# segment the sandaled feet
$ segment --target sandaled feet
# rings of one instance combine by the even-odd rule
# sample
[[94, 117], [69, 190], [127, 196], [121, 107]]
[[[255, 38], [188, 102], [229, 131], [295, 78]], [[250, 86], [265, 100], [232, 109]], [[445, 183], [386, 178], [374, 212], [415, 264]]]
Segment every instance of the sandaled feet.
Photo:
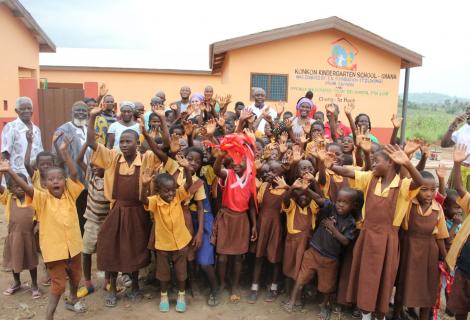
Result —
[[21, 284], [15, 284], [11, 286], [4, 291], [3, 294], [7, 296], [10, 296], [14, 294], [20, 290], [22, 289], [22, 288]]
[[322, 306], [321, 305], [321, 310], [318, 316], [322, 320], [330, 320], [331, 314], [331, 310], [329, 308]]
[[142, 292], [138, 291], [128, 291], [126, 294], [127, 298], [131, 301], [134, 302], [142, 300], [143, 296]]
[[45, 279], [44, 277], [41, 281], [41, 285], [46, 287], [51, 286], [51, 279], [47, 277]]
[[77, 296], [78, 298], [82, 298], [88, 295], [93, 293], [95, 290], [95, 288], [93, 286], [89, 287], [84, 286], [80, 288], [79, 289], [77, 292]]
[[352, 312], [352, 317], [355, 318], [361, 318], [362, 316], [361, 312], [357, 306], [355, 306]]
[[169, 302], [168, 295], [166, 294], [162, 294], [160, 299], [159, 310], [161, 312], [169, 312], [170, 307]]
[[240, 302], [241, 298], [239, 294], [232, 294], [229, 299], [230, 303], [234, 304], [238, 304]]
[[258, 296], [258, 291], [256, 290], [251, 290], [249, 295], [247, 301], [249, 304], [255, 304], [257, 300]]
[[182, 313], [186, 311], [186, 302], [185, 293], [178, 293], [178, 296], [176, 305], [175, 310], [180, 313]]
[[36, 289], [32, 289], [32, 298], [33, 300], [41, 298], [41, 296], [42, 296], [40, 291], [37, 287]]
[[267, 294], [265, 298], [265, 302], [274, 302], [277, 298], [279, 296], [279, 292], [276, 290], [268, 290]]
[[72, 311], [76, 313], [83, 313], [87, 311], [87, 307], [86, 306], [82, 301], [78, 300], [75, 303], [67, 301], [65, 303], [65, 308], [70, 311]]
[[107, 293], [105, 297], [105, 306], [108, 307], [115, 307], [117, 304], [117, 298], [116, 294], [111, 293]]
[[285, 311], [289, 313], [296, 312], [301, 312], [303, 307], [303, 305], [301, 304], [293, 304], [288, 300], [281, 302], [281, 308]]
[[218, 305], [219, 304], [218, 293], [215, 291], [211, 291], [209, 295], [209, 297], [207, 301], [208, 306], [209, 306], [213, 307]]

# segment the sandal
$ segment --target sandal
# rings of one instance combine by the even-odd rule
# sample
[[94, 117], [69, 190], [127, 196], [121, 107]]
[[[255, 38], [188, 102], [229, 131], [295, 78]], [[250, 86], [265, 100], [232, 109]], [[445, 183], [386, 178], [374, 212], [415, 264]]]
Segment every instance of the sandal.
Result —
[[268, 290], [268, 292], [265, 298], [265, 302], [274, 302], [277, 298], [279, 294], [280, 293], [276, 290]]
[[117, 296], [111, 293], [108, 293], [105, 297], [105, 306], [108, 307], [115, 307], [117, 304]]
[[293, 305], [289, 302], [291, 301], [285, 301], [281, 302], [281, 309], [282, 309], [288, 313], [292, 313], [293, 311]]
[[78, 298], [82, 298], [88, 295], [93, 293], [95, 290], [96, 289], [92, 286], [93, 287], [88, 287], [84, 286], [80, 288], [79, 289], [77, 292], [77, 296]]
[[170, 307], [169, 302], [168, 295], [164, 294], [166, 295], [162, 295], [160, 300], [159, 307], [159, 311], [164, 313], [169, 312]]
[[65, 308], [70, 311], [72, 311], [76, 313], [85, 313], [87, 310], [87, 308], [84, 303], [79, 300], [75, 303], [74, 303], [67, 301], [65, 303]]
[[143, 296], [142, 292], [138, 291], [128, 291], [126, 294], [127, 298], [133, 302], [140, 300], [144, 297]]
[[43, 278], [41, 282], [41, 285], [46, 287], [51, 286], [51, 279], [49, 278]]
[[16, 286], [11, 286], [4, 291], [3, 294], [7, 296], [10, 296], [14, 294], [18, 291], [22, 289], [22, 285], [21, 284]]
[[258, 296], [258, 291], [256, 290], [251, 290], [247, 300], [247, 303], [251, 304], [255, 304], [257, 300]]
[[32, 298], [33, 300], [41, 298], [42, 295], [41, 294], [39, 289], [32, 289]]
[[238, 304], [239, 303], [241, 299], [240, 295], [236, 294], [232, 294], [229, 299], [230, 299], [230, 303], [234, 304]]
[[176, 312], [183, 313], [186, 311], [186, 303], [185, 294], [178, 294], [178, 296], [176, 306], [175, 308]]
[[209, 295], [208, 301], [207, 302], [208, 306], [209, 306], [213, 307], [218, 305], [219, 303], [217, 292], [211, 292]]
[[325, 307], [322, 306], [319, 315], [318, 315], [321, 320], [330, 320], [331, 314], [331, 310], [329, 308]]

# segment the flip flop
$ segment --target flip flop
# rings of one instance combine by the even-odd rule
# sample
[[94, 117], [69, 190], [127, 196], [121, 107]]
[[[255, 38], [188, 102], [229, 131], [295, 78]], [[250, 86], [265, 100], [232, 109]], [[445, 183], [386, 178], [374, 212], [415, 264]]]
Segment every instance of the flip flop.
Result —
[[239, 303], [241, 299], [240, 295], [236, 294], [232, 294], [229, 299], [231, 300], [229, 301], [233, 304], [237, 304]]
[[105, 297], [105, 306], [111, 308], [116, 306], [117, 304], [117, 296], [110, 293], [108, 293]]
[[41, 298], [42, 295], [41, 294], [39, 289], [32, 289], [32, 298], [33, 300]]
[[208, 301], [207, 302], [208, 306], [209, 306], [213, 307], [218, 305], [219, 303], [218, 296], [216, 292], [211, 292], [209, 295]]
[[72, 311], [76, 313], [85, 313], [87, 310], [87, 308], [83, 302], [79, 301], [75, 302], [77, 303], [71, 303], [73, 302], [66, 301], [65, 304], [65, 308], [70, 311]]
[[133, 302], [140, 300], [144, 297], [143, 296], [142, 292], [138, 291], [128, 291], [126, 294], [127, 298]]
[[16, 286], [15, 288], [15, 286], [11, 286], [4, 291], [3, 294], [7, 296], [10, 296], [14, 294], [18, 291], [22, 289], [22, 286], [20, 285]]

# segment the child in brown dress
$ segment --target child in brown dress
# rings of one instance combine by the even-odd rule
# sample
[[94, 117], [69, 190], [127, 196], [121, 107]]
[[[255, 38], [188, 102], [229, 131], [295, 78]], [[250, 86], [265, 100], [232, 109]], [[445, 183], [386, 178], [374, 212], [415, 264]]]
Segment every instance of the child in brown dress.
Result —
[[434, 176], [426, 171], [422, 171], [423, 183], [417, 196], [412, 200], [411, 205], [403, 221], [400, 243], [400, 261], [394, 308], [394, 316], [398, 318], [404, 306], [411, 308], [420, 308], [419, 320], [427, 320], [431, 309], [435, 304], [439, 289], [439, 273], [438, 266], [439, 256], [446, 257], [446, 252], [444, 240], [449, 237], [442, 208], [434, 199], [436, 191], [436, 182]]
[[[25, 192], [10, 177], [7, 181], [7, 190], [0, 184], [0, 202], [5, 208], [5, 213], [8, 224], [8, 234], [5, 240], [3, 259], [3, 266], [12, 270], [14, 283], [2, 293], [8, 297], [21, 290], [22, 286], [20, 278], [20, 274], [22, 270], [30, 270], [31, 279], [32, 298], [36, 299], [41, 297], [37, 282], [37, 267], [38, 263], [37, 250], [37, 245], [33, 230], [35, 225], [34, 216], [34, 209], [28, 206], [25, 202]], [[18, 172], [18, 176], [27, 183], [27, 178], [22, 174]], [[2, 174], [0, 171], [0, 182], [2, 179]]]
[[[386, 145], [383, 149], [374, 153], [372, 166], [373, 170], [367, 172], [359, 171], [331, 164], [330, 169], [339, 174], [354, 180], [354, 186], [365, 193], [365, 201], [363, 211], [363, 225], [354, 249], [352, 265], [346, 299], [349, 303], [355, 303], [362, 312], [363, 319], [371, 320], [371, 312], [375, 312], [376, 318], [382, 320], [388, 310], [398, 268], [399, 256], [399, 247], [398, 230], [411, 200], [417, 194], [422, 183], [422, 178], [420, 174], [411, 163], [407, 155], [398, 146]], [[399, 166], [405, 166], [412, 178], [401, 179], [397, 172]]]

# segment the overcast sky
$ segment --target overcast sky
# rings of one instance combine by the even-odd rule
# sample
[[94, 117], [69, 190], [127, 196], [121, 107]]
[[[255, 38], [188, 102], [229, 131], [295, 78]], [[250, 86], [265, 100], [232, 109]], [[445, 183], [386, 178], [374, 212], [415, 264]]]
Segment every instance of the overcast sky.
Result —
[[[469, 1], [414, 1], [410, 0], [380, 1], [327, 1], [294, 1], [229, 1], [201, 0], [197, 1], [117, 0], [20, 0], [53, 41], [58, 48], [91, 48], [108, 49], [106, 60], [91, 57], [83, 50], [73, 57], [76, 65], [95, 65], [139, 67], [168, 67], [184, 69], [208, 69], [208, 48], [210, 43], [229, 38], [318, 19], [335, 15], [358, 25], [387, 39], [424, 55], [423, 67], [412, 69], [410, 87], [411, 92], [436, 92], [470, 98], [468, 82], [470, 71], [470, 50]], [[60, 57], [53, 58], [41, 56], [41, 64], [60, 61]], [[71, 51], [66, 50], [61, 53], [70, 57]]]

